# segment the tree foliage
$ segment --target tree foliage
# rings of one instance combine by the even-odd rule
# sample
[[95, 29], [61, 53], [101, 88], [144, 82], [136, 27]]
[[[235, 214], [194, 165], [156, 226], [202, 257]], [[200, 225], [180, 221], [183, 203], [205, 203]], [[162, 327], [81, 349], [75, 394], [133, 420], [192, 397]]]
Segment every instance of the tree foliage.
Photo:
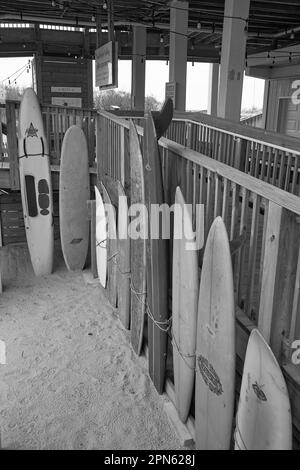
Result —
[[1, 100], [15, 100], [20, 101], [24, 92], [25, 87], [21, 87], [16, 85], [5, 85], [0, 83], [0, 96]]
[[[117, 107], [121, 110], [131, 110], [131, 97], [130, 93], [116, 90], [112, 89], [107, 91], [97, 92], [94, 97], [94, 105], [96, 109], [109, 110], [113, 107]], [[147, 96], [145, 102], [145, 106], [146, 110], [156, 110], [160, 109], [161, 105], [153, 96]]]

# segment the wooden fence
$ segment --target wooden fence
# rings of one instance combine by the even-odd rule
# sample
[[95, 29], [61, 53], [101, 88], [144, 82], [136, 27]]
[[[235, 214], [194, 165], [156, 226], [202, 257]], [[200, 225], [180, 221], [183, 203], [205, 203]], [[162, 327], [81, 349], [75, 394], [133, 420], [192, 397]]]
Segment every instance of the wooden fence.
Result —
[[263, 113], [260, 112], [253, 115], [245, 117], [242, 117], [240, 122], [245, 125], [255, 127], [262, 128], [263, 126]]
[[[181, 187], [187, 203], [192, 204], [194, 218], [196, 204], [205, 204], [205, 237], [214, 218], [219, 215], [223, 217], [232, 245], [237, 321], [237, 351], [240, 362], [238, 367], [241, 371], [249, 333], [253, 327], [257, 326], [269, 343], [285, 372], [293, 405], [293, 417], [296, 435], [299, 441], [300, 421], [300, 370], [291, 363], [292, 342], [300, 337], [300, 198], [284, 191], [228, 165], [220, 160], [211, 158], [166, 138], [162, 138], [159, 142], [161, 151], [166, 203], [173, 204], [176, 185]], [[129, 138], [129, 122], [108, 113], [101, 112], [98, 119], [97, 134], [99, 141], [97, 145], [98, 170], [100, 179], [105, 174], [122, 181], [130, 197]], [[143, 129], [138, 126], [138, 132], [142, 143], [143, 137]], [[173, 125], [169, 135], [175, 130]]]
[[[60, 160], [62, 143], [65, 132], [71, 125], [78, 124], [84, 131], [87, 139], [89, 154], [89, 163], [91, 167], [95, 166], [96, 152], [96, 146], [95, 125], [97, 114], [95, 110], [46, 105], [41, 107], [44, 123], [46, 138], [49, 146], [50, 160], [51, 165], [60, 165]], [[0, 134], [0, 170], [8, 167], [10, 176], [10, 189], [17, 190], [20, 188], [19, 177], [18, 154], [18, 126], [20, 101], [6, 101], [6, 104], [0, 104], [1, 117]]]
[[203, 114], [184, 114], [176, 114], [166, 137], [191, 149], [201, 153], [213, 159], [234, 167], [248, 174], [294, 194], [300, 195], [300, 143], [299, 139], [228, 121]]

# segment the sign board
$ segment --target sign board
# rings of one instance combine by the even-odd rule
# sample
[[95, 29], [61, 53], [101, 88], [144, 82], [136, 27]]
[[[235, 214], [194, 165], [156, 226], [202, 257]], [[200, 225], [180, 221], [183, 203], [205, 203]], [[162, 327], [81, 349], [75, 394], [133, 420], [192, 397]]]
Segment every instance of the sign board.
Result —
[[70, 107], [76, 107], [81, 108], [82, 106], [82, 98], [58, 97], [52, 97], [52, 105], [56, 105]]
[[51, 89], [51, 93], [81, 93], [82, 90], [81, 87], [72, 87], [62, 86], [60, 87], [56, 86], [52, 86]]
[[166, 83], [165, 93], [166, 99], [169, 98], [170, 98], [173, 100], [174, 108], [176, 105], [176, 89], [177, 85], [176, 82], [170, 82]]
[[95, 51], [95, 80], [96, 86], [102, 89], [107, 89], [114, 88], [118, 86], [118, 44], [114, 42], [109, 42], [102, 46]]

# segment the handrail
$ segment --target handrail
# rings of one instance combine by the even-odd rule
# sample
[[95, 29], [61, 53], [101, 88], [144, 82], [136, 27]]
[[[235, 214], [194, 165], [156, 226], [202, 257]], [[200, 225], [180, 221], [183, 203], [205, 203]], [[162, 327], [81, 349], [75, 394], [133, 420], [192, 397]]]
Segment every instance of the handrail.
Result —
[[270, 146], [282, 150], [293, 151], [293, 153], [300, 154], [300, 140], [296, 138], [275, 132], [248, 126], [221, 118], [201, 113], [183, 113], [175, 112], [174, 116], [174, 120], [181, 121], [185, 121], [196, 124], [202, 124], [219, 131], [223, 131], [235, 137], [243, 139], [247, 138], [258, 143]]
[[[263, 182], [252, 176], [244, 173], [221, 162], [215, 160], [200, 153], [190, 149], [163, 136], [159, 141], [159, 145], [163, 148], [180, 156], [193, 163], [202, 165], [209, 170], [237, 184], [242, 186], [248, 190], [254, 192], [278, 205], [294, 212], [300, 216], [300, 198], [266, 182]], [[100, 111], [99, 115], [111, 121], [128, 130], [131, 127], [129, 122], [110, 113], [105, 111]], [[138, 134], [144, 136], [144, 130], [141, 126], [136, 126]]]

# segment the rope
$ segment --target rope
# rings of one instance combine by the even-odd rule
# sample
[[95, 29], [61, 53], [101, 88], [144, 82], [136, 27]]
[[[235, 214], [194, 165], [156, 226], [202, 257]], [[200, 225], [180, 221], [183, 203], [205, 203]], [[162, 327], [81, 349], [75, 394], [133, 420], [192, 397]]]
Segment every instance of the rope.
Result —
[[105, 239], [99, 242], [96, 241], [96, 247], [101, 247], [99, 248], [108, 249], [106, 248], [108, 247], [104, 246], [101, 245], [107, 241], [107, 239]]
[[[146, 296], [147, 292], [140, 293], [136, 290], [131, 282], [130, 288], [133, 293], [141, 304], [145, 306], [145, 311], [147, 315], [155, 325], [158, 328], [162, 331], [166, 333], [168, 332], [171, 327], [171, 325], [172, 317], [171, 317], [166, 321], [162, 322], [155, 320], [151, 311], [148, 303], [142, 299], [139, 298], [142, 296]], [[162, 327], [167, 324], [166, 328]]]
[[171, 340], [172, 338], [172, 345], [175, 346], [179, 354], [182, 358], [187, 366], [192, 370], [196, 372], [198, 372], [197, 371], [196, 367], [192, 367], [187, 361], [186, 359], [192, 358], [196, 358], [196, 356], [195, 354], [191, 355], [187, 354], [183, 354], [183, 353], [179, 347], [174, 335], [172, 331]]
[[21, 156], [18, 157], [18, 159], [26, 158], [31, 157], [40, 156], [44, 157], [45, 156], [51, 158], [51, 155], [47, 154], [35, 153], [37, 154], [25, 154]]

